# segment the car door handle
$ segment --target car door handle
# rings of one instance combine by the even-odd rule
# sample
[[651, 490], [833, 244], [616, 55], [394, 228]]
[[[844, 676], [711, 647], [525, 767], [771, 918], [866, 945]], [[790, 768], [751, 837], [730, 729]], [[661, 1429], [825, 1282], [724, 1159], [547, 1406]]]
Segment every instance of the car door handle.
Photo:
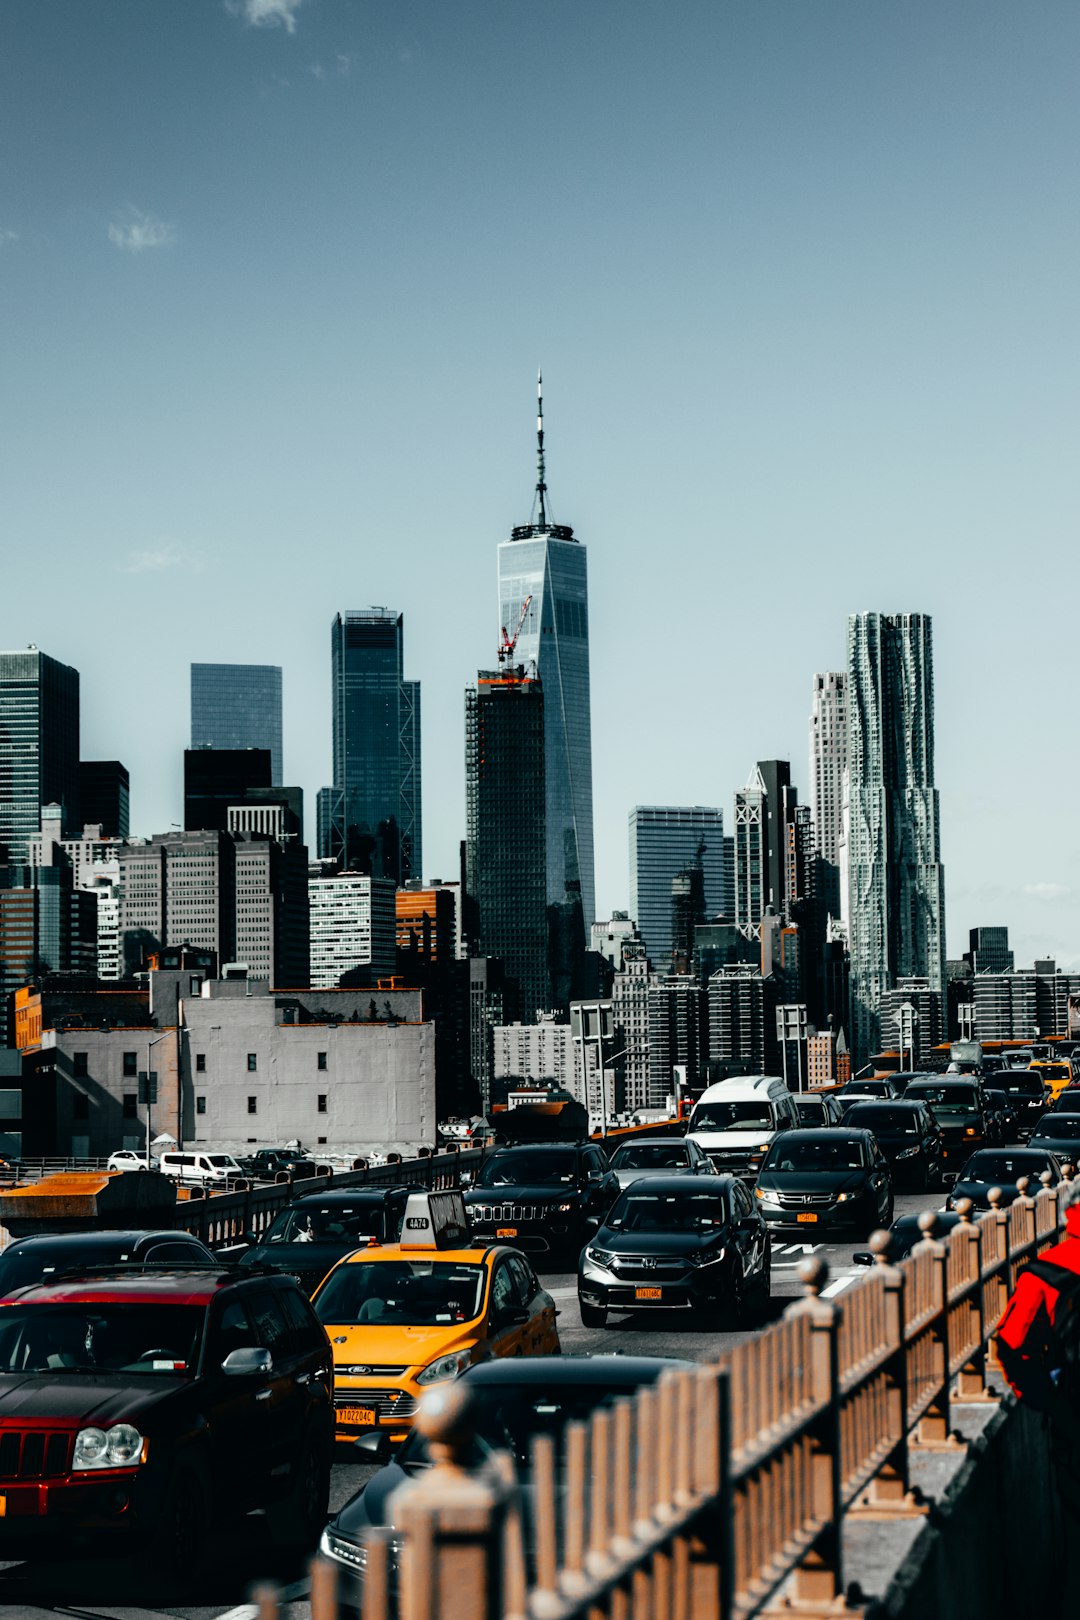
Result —
[[265, 1401], [270, 1399], [273, 1393], [270, 1388], [265, 1388], [256, 1392], [254, 1399], [259, 1402]]
[[295, 1376], [295, 1383], [301, 1386], [305, 1386], [311, 1382], [313, 1374], [309, 1372], [307, 1373], [300, 1373]]

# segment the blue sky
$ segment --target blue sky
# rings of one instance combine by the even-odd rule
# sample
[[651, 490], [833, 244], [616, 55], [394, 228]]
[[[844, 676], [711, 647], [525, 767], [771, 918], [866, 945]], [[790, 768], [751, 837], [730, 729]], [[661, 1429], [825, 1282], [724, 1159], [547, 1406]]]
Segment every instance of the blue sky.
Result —
[[849, 611], [929, 611], [935, 618], [937, 742], [950, 955], [963, 950], [969, 926], [1008, 923], [1020, 962], [1045, 953], [1079, 964], [1074, 723], [1078, 225], [1077, 71], [1080, 11], [1065, 0], [683, 0], [674, 6], [623, 0], [5, 0], [0, 9], [0, 646], [38, 645], [82, 670], [84, 754], [130, 765], [136, 829], [149, 833], [179, 819], [191, 660], [273, 661], [285, 666], [286, 775], [313, 794], [329, 777], [329, 624], [336, 610], [384, 603], [406, 613], [406, 673], [422, 679], [427, 873], [452, 877], [464, 821], [462, 689], [497, 646], [496, 543], [531, 511], [534, 374], [544, 365], [552, 508], [589, 547], [598, 908], [626, 904], [626, 812], [637, 802], [730, 804], [757, 758], [789, 757], [803, 793], [811, 673], [842, 666]]

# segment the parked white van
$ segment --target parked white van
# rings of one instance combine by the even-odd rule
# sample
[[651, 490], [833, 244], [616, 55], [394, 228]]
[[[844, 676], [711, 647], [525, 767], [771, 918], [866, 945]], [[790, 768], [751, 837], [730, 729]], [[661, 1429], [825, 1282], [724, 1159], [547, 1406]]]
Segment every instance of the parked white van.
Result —
[[200, 1183], [211, 1182], [224, 1182], [233, 1177], [242, 1177], [244, 1172], [232, 1155], [225, 1153], [198, 1151], [171, 1151], [160, 1154], [159, 1170], [165, 1175], [172, 1176], [186, 1182]]
[[730, 1078], [708, 1087], [693, 1108], [687, 1128], [687, 1136], [703, 1147], [718, 1171], [754, 1178], [775, 1134], [780, 1131], [798, 1128], [799, 1122], [794, 1100], [783, 1079], [764, 1075]]

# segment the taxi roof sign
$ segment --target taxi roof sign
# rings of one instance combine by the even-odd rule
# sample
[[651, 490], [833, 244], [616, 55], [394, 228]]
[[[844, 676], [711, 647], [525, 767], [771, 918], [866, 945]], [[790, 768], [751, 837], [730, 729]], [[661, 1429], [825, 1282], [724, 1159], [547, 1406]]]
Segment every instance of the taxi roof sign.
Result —
[[423, 1249], [459, 1249], [470, 1245], [470, 1236], [463, 1197], [459, 1189], [412, 1193], [407, 1202], [399, 1247]]

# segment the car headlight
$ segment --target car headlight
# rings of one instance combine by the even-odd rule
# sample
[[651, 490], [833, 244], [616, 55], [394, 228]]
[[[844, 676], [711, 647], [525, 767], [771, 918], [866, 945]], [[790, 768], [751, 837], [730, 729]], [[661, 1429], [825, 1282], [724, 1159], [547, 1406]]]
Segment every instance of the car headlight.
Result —
[[567, 1213], [572, 1211], [576, 1206], [571, 1202], [564, 1202], [554, 1206], [555, 1211], [559, 1213]]
[[595, 1246], [588, 1246], [585, 1250], [585, 1256], [592, 1263], [605, 1268], [609, 1267], [614, 1259], [614, 1253]]
[[440, 1356], [417, 1375], [417, 1384], [424, 1385], [455, 1378], [472, 1364], [472, 1349], [469, 1347]]
[[917, 1156], [919, 1152], [917, 1145], [903, 1150], [897, 1154], [897, 1160], [904, 1160], [913, 1158]]
[[80, 1430], [76, 1438], [73, 1459], [73, 1469], [77, 1471], [136, 1466], [143, 1460], [144, 1437], [130, 1424], [120, 1423], [105, 1431], [94, 1426]]
[[718, 1263], [724, 1260], [726, 1256], [726, 1247], [718, 1250], [704, 1254], [691, 1254], [687, 1258], [691, 1266], [699, 1268]]
[[772, 1206], [779, 1206], [779, 1194], [772, 1190], [755, 1187], [754, 1192], [757, 1199], [766, 1204]]
[[965, 1128], [965, 1136], [973, 1137], [978, 1134], [977, 1128], [974, 1126], [969, 1126]]
[[836, 1202], [840, 1203], [844, 1202], [851, 1201], [861, 1196], [861, 1189], [849, 1192], [840, 1192], [836, 1198]]

